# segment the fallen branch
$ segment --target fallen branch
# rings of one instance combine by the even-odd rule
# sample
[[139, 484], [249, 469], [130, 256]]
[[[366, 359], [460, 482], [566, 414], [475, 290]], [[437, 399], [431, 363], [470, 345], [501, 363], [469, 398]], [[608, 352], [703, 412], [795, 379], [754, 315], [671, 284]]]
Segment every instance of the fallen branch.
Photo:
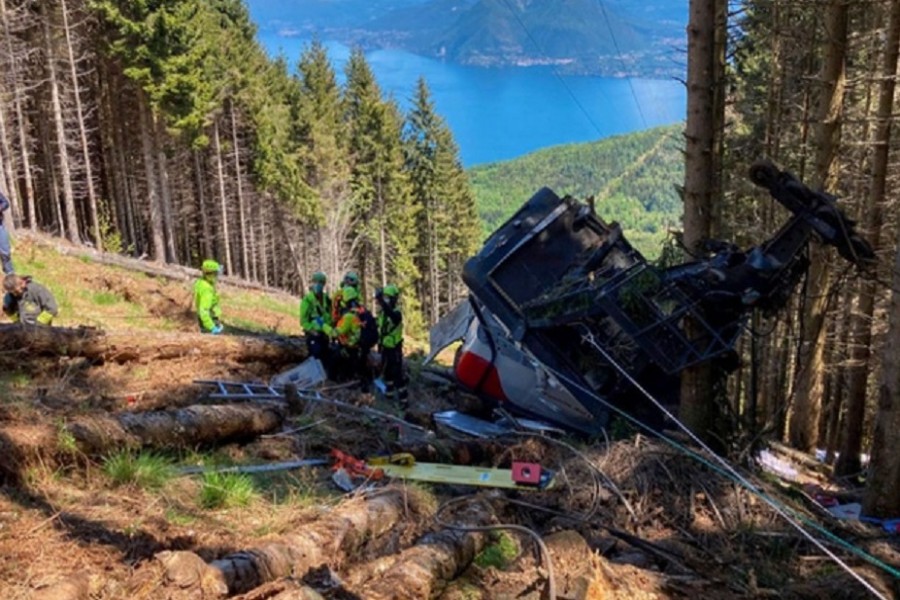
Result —
[[371, 417], [385, 420], [393, 422], [397, 424], [402, 428], [406, 428], [414, 431], [420, 434], [426, 438], [434, 438], [434, 432], [383, 411], [364, 406], [359, 406], [338, 400], [334, 399], [326, 398], [317, 392], [310, 392], [298, 390], [297, 395], [303, 401], [309, 401], [338, 407], [347, 410], [361, 413]]
[[[70, 256], [104, 265], [113, 266], [154, 276], [179, 281], [191, 281], [199, 278], [201, 274], [199, 269], [176, 264], [147, 261], [116, 254], [101, 252], [95, 249], [82, 246], [73, 247], [60, 244], [51, 244], [37, 236], [30, 233], [29, 237], [40, 244], [52, 247], [61, 255]], [[220, 283], [239, 288], [263, 291], [269, 294], [275, 294], [292, 298], [285, 290], [270, 287], [257, 283], [225, 275], [220, 277]]]
[[284, 470], [288, 470], [310, 466], [319, 466], [329, 464], [331, 460], [325, 459], [305, 459], [301, 460], [255, 465], [239, 465], [223, 467], [213, 467], [191, 466], [185, 467], [178, 469], [178, 473], [182, 475], [198, 474], [203, 473], [255, 473], [270, 472]]

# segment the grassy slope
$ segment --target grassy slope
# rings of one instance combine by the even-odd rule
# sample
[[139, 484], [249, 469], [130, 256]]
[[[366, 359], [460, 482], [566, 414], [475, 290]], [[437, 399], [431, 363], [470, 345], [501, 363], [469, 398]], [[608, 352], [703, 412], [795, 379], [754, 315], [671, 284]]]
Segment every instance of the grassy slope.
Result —
[[[192, 282], [155, 278], [142, 273], [93, 263], [86, 257], [65, 256], [58, 253], [48, 239], [19, 236], [14, 245], [13, 253], [17, 272], [32, 276], [51, 290], [59, 303], [60, 314], [53, 324], [68, 327], [83, 325], [112, 330], [196, 331], [192, 307]], [[300, 335], [298, 315], [299, 299], [288, 295], [240, 289], [220, 284], [223, 319], [227, 324], [253, 331], [268, 331], [291, 335]]]
[[597, 199], [597, 212], [607, 220], [616, 220], [622, 224], [630, 240], [647, 256], [655, 256], [668, 228], [677, 226], [681, 216], [681, 204], [675, 186], [683, 180], [683, 159], [680, 149], [682, 125], [673, 125], [588, 143], [559, 146], [542, 150], [513, 160], [475, 167], [469, 171], [486, 235], [501, 224], [541, 187], [549, 187], [560, 195], [568, 194], [582, 199], [593, 194]]

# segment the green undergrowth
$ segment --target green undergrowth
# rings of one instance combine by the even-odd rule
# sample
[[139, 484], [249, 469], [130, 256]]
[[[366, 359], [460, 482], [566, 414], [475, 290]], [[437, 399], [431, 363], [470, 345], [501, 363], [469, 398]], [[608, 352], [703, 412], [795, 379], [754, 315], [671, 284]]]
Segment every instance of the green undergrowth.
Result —
[[104, 472], [113, 484], [118, 486], [132, 484], [145, 489], [158, 490], [165, 486], [176, 474], [171, 461], [168, 457], [152, 452], [145, 452], [135, 453], [131, 451], [121, 451], [110, 455], [104, 460], [103, 467]]
[[245, 474], [237, 473], [228, 473], [211, 472], [203, 474], [199, 493], [200, 505], [206, 509], [229, 508], [246, 506], [259, 496], [256, 487], [252, 478]]
[[474, 561], [476, 565], [483, 568], [492, 567], [500, 569], [506, 568], [515, 560], [519, 553], [519, 548], [515, 539], [508, 533], [501, 531], [490, 534], [490, 541], [486, 547], [476, 556]]

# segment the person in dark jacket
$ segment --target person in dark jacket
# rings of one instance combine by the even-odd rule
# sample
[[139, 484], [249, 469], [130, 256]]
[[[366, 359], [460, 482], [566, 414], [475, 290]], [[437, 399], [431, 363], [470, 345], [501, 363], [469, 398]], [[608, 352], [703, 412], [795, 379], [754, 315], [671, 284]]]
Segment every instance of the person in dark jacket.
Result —
[[52, 294], [47, 288], [28, 277], [9, 273], [4, 279], [3, 286], [5, 293], [2, 305], [2, 311], [15, 322], [32, 325], [41, 325], [50, 326], [54, 317], [58, 316], [58, 307], [55, 299]]
[[2, 272], [6, 274], [10, 274], [14, 273], [14, 269], [11, 257], [11, 247], [8, 232], [4, 224], [4, 212], [10, 208], [10, 204], [6, 196], [0, 193], [0, 267], [2, 267]]

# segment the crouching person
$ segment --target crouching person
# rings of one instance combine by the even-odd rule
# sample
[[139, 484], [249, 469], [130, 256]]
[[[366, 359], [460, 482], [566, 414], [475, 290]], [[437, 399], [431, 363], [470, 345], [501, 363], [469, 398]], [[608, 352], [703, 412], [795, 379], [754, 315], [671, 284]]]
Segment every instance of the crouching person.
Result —
[[383, 375], [388, 399], [397, 401], [402, 408], [408, 408], [408, 396], [403, 366], [403, 325], [402, 314], [398, 305], [399, 297], [399, 288], [395, 285], [388, 285], [381, 289], [376, 291], [376, 300], [379, 306], [377, 321], [379, 336], [379, 349], [383, 359]]
[[44, 286], [32, 280], [31, 277], [9, 274], [4, 278], [3, 287], [5, 292], [2, 308], [3, 312], [15, 322], [32, 325], [40, 325], [51, 326], [53, 320], [58, 314], [58, 308], [57, 303], [51, 292]]

